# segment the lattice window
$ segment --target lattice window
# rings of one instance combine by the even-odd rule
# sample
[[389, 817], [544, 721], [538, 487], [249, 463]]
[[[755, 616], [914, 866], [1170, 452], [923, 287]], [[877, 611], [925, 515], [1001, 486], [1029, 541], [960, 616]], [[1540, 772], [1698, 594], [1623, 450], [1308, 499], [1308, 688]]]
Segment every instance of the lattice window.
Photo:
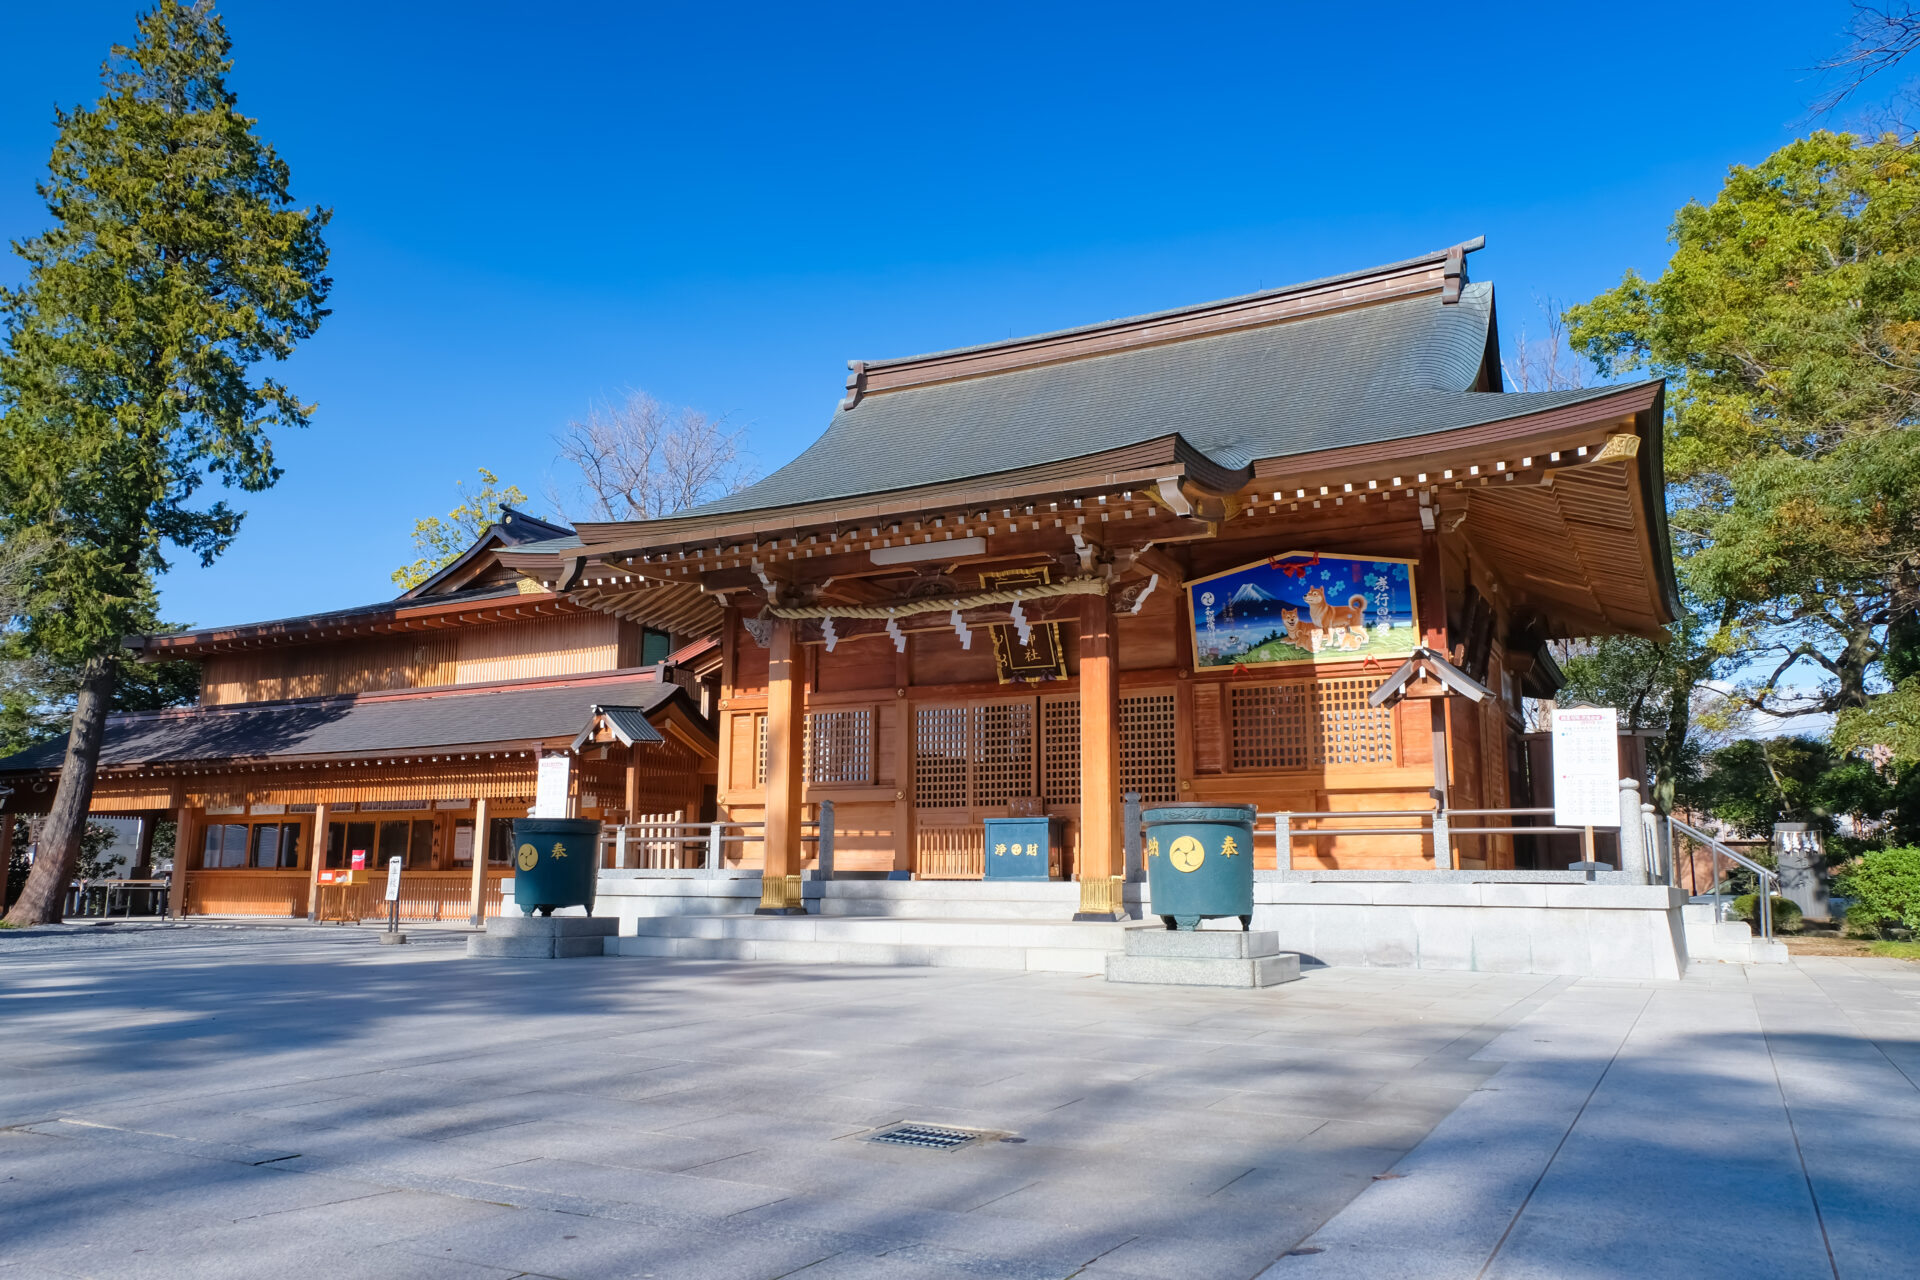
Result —
[[984, 704], [974, 708], [975, 735], [973, 801], [975, 805], [997, 805], [1034, 795], [1035, 726], [1032, 702]]
[[915, 713], [915, 804], [922, 809], [963, 808], [967, 806], [971, 738], [969, 709], [965, 707], [919, 707]]
[[1352, 678], [1319, 681], [1312, 687], [1320, 733], [1320, 762], [1339, 765], [1393, 765], [1395, 756], [1394, 719], [1391, 709], [1373, 708], [1367, 700], [1382, 681], [1374, 678]]
[[1232, 768], [1244, 770], [1293, 770], [1335, 765], [1391, 765], [1395, 759], [1392, 710], [1372, 708], [1366, 700], [1380, 682], [1372, 677], [1270, 685], [1229, 687]]
[[807, 778], [813, 784], [866, 784], [872, 781], [872, 711], [867, 709], [811, 713], [807, 719]]
[[1040, 761], [1041, 799], [1048, 806], [1077, 805], [1080, 800], [1080, 703], [1078, 698], [1061, 698], [1042, 701], [1040, 710], [1042, 747]]
[[1231, 760], [1232, 768], [1256, 770], [1299, 769], [1308, 767], [1312, 755], [1308, 685], [1233, 686], [1228, 690], [1232, 745]]
[[[1172, 803], [1178, 799], [1175, 745], [1175, 701], [1173, 692], [1153, 692], [1122, 697], [1119, 701], [1119, 780], [1122, 793], [1137, 791], [1143, 804]], [[1073, 768], [1078, 772], [1077, 749]]]

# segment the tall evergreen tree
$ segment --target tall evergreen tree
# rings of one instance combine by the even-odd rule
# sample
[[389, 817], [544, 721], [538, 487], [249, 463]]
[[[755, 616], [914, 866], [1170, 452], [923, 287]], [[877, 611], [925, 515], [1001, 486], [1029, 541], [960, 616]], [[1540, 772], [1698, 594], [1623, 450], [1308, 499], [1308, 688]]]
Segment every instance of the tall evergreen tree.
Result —
[[196, 505], [195, 494], [209, 478], [252, 493], [277, 480], [269, 431], [306, 424], [310, 409], [272, 378], [251, 379], [253, 365], [286, 357], [326, 316], [326, 210], [293, 205], [287, 165], [255, 133], [225, 83], [230, 43], [210, 1], [162, 0], [138, 20], [138, 42], [114, 48], [103, 70], [104, 93], [92, 108], [55, 113], [59, 134], [41, 193], [55, 222], [51, 230], [13, 247], [30, 268], [23, 288], [0, 291], [0, 541], [35, 540], [39, 551], [16, 597], [10, 625], [30, 646], [80, 671], [67, 749], [33, 874], [7, 921], [22, 925], [57, 918], [81, 845], [123, 635], [155, 617], [155, 582], [170, 544], [209, 563], [233, 541], [243, 514], [220, 501]]

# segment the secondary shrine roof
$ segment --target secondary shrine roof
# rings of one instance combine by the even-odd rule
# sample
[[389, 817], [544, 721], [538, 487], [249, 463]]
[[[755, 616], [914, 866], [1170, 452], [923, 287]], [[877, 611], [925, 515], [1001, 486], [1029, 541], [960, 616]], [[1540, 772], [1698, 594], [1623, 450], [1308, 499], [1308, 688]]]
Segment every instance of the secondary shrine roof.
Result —
[[[614, 705], [644, 716], [685, 695], [679, 685], [650, 678], [628, 678], [521, 687], [501, 686], [449, 691], [404, 691], [348, 697], [187, 708], [163, 712], [118, 714], [109, 717], [99, 763], [104, 767], [226, 760], [315, 757], [362, 757], [375, 754], [453, 749], [545, 740], [560, 746], [573, 739], [598, 706]], [[0, 773], [59, 768], [66, 746], [64, 736], [0, 760]]]

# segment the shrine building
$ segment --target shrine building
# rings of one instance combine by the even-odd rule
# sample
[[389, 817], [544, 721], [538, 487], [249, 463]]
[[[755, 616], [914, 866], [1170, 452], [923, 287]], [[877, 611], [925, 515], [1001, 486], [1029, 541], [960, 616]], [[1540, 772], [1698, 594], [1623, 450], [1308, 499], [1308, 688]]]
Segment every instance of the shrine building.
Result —
[[[575, 813], [618, 821], [698, 815], [711, 800], [716, 755], [711, 716], [719, 607], [690, 589], [644, 624], [540, 589], [499, 562], [505, 548], [577, 547], [573, 532], [509, 508], [459, 559], [394, 601], [296, 618], [127, 639], [142, 659], [195, 661], [201, 674], [197, 706], [109, 717], [91, 806], [95, 814], [142, 817], [145, 842], [161, 819], [177, 824], [169, 908], [176, 914], [307, 916], [326, 908], [353, 919], [385, 912], [378, 883], [351, 886], [324, 904], [316, 881], [326, 869], [379, 868], [397, 856], [405, 866], [403, 919], [478, 921], [500, 911], [512, 820], [529, 812], [540, 757], [560, 750], [579, 760], [569, 781]], [[0, 762], [6, 813], [43, 813], [51, 802], [66, 744], [64, 735]], [[135, 878], [151, 872], [150, 848], [143, 842]]]
[[[1468, 281], [1472, 242], [1408, 261], [1217, 302], [927, 355], [849, 362], [844, 393], [824, 434], [793, 462], [742, 492], [664, 520], [583, 526], [578, 547], [508, 547], [499, 558], [561, 599], [638, 616], [692, 586], [715, 607], [719, 650], [717, 803], [724, 818], [765, 824], [765, 846], [742, 846], [743, 864], [764, 867], [763, 906], [794, 907], [809, 856], [803, 825], [834, 801], [834, 874], [965, 879], [983, 875], [985, 818], [1032, 813], [1059, 819], [1058, 875], [1079, 880], [1084, 912], [1116, 910], [1123, 856], [1122, 799], [1254, 803], [1264, 812], [1494, 810], [1528, 806], [1536, 790], [1520, 740], [1523, 696], [1552, 698], [1561, 679], [1545, 646], [1556, 638], [1659, 633], [1678, 607], [1663, 512], [1660, 381], [1532, 394], [1504, 389], [1492, 285]], [[1488, 869], [1543, 866], [1544, 838], [1483, 833], [1433, 840], [1361, 834], [1322, 838], [1295, 852], [1293, 866]], [[1487, 695], [1370, 705], [1370, 695], [1419, 648], [1449, 656]]]
[[[975, 880], [986, 870], [985, 819], [1019, 814], [1056, 819], [1044, 860], [1089, 916], [1126, 910], [1123, 800], [1232, 802], [1300, 814], [1508, 811], [1541, 794], [1522, 740], [1522, 698], [1552, 698], [1561, 680], [1546, 645], [1564, 637], [1658, 634], [1678, 608], [1663, 511], [1661, 381], [1526, 394], [1504, 388], [1492, 285], [1468, 279], [1475, 241], [1402, 262], [1215, 302], [932, 354], [852, 362], [826, 432], [794, 461], [741, 492], [665, 519], [558, 528], [512, 511], [459, 562], [397, 601], [341, 613], [134, 640], [143, 656], [193, 658], [203, 666], [199, 706], [113, 719], [94, 809], [177, 814], [192, 858], [177, 905], [188, 912], [310, 911], [313, 870], [364, 844], [439, 879], [447, 913], [480, 916], [497, 893], [501, 820], [526, 811], [541, 755], [571, 754], [575, 812], [629, 825], [660, 814], [743, 825], [723, 855], [729, 874], [755, 874], [761, 907], [798, 910], [824, 802], [830, 801], [834, 877]], [[1469, 835], [1329, 834], [1293, 846], [1293, 869], [1550, 870], [1568, 860], [1498, 816], [1455, 824]], [[1477, 693], [1374, 702], [1380, 686], [1420, 652], [1441, 656]], [[44, 809], [63, 743], [0, 761], [0, 781]], [[1274, 869], [1277, 846], [1261, 841], [1255, 867]], [[609, 734], [615, 719], [649, 739]]]

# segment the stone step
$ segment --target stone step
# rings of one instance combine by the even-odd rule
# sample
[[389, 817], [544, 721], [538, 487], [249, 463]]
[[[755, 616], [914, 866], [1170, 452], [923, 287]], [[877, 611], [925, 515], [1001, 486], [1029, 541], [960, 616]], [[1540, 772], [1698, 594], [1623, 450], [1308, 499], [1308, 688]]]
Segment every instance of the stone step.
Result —
[[770, 960], [785, 962], [957, 967], [1050, 971], [1094, 975], [1103, 974], [1107, 952], [1123, 949], [1127, 925], [1116, 923], [949, 917], [932, 918], [732, 915], [647, 917], [633, 922], [634, 933], [605, 941], [607, 955]]
[[1104, 973], [1109, 982], [1244, 988], [1266, 987], [1300, 979], [1300, 957], [1292, 953], [1249, 957], [1148, 955], [1109, 953]]
[[[838, 917], [867, 916], [1069, 920], [1079, 907], [1079, 884], [1068, 881], [834, 881], [822, 883], [819, 914]], [[1131, 886], [1127, 899], [1138, 916], [1138, 886]]]
[[611, 917], [561, 916], [503, 916], [488, 921], [484, 933], [468, 936], [466, 953], [469, 957], [558, 959], [605, 955], [608, 941], [617, 934], [618, 920]]
[[1128, 925], [1115, 923], [1009, 919], [791, 916], [727, 915], [651, 917], [634, 921], [633, 934], [640, 936], [779, 941], [807, 941], [965, 946], [1050, 947], [1122, 949]]
[[1688, 903], [1683, 905], [1682, 915], [1689, 960], [1699, 963], [1761, 964], [1783, 964], [1789, 962], [1789, 954], [1783, 943], [1776, 941], [1770, 943], [1757, 938], [1749, 924], [1742, 921], [1717, 921], [1711, 903]]

